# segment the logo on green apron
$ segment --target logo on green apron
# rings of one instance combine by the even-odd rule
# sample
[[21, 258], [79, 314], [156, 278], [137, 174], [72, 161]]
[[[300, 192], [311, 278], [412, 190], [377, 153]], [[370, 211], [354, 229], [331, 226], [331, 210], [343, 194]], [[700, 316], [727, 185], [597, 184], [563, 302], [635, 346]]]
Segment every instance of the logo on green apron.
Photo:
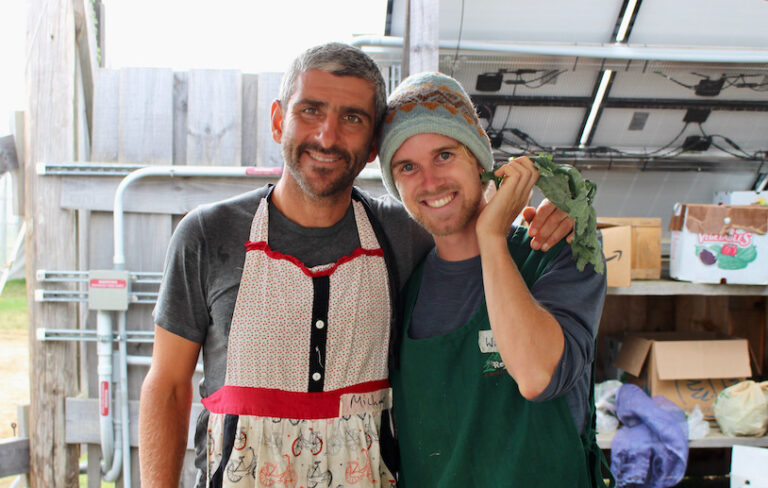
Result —
[[489, 375], [498, 373], [505, 369], [504, 365], [491, 330], [480, 330], [478, 333], [478, 344], [480, 352], [484, 354], [489, 354], [483, 368], [483, 374]]

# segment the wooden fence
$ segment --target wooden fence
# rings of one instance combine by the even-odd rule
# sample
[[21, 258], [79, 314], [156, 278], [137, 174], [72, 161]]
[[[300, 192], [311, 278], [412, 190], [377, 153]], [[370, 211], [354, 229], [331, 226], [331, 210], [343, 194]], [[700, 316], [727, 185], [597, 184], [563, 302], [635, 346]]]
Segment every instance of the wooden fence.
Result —
[[[97, 70], [94, 83], [92, 139], [89, 158], [95, 166], [113, 163], [131, 163], [153, 165], [281, 166], [280, 148], [271, 138], [269, 115], [271, 103], [277, 96], [281, 74], [274, 73], [251, 75], [229, 70], [202, 70], [175, 72], [168, 69], [127, 68], [120, 70]], [[182, 179], [169, 177], [144, 180], [133, 185], [125, 194], [125, 241], [126, 269], [132, 272], [157, 272], [162, 270], [166, 250], [173, 228], [182, 215], [200, 203], [217, 200], [261, 185], [268, 179]], [[113, 253], [112, 207], [115, 190], [121, 180], [119, 176], [72, 176], [57, 177], [61, 186], [60, 206], [77, 214], [78, 256], [81, 270], [111, 269]], [[67, 442], [88, 443], [89, 486], [99, 486], [98, 390], [96, 349], [93, 343], [81, 344], [81, 388], [90, 399], [67, 399]], [[130, 366], [128, 377], [131, 410], [132, 446], [137, 444], [137, 404], [141, 383], [147, 371], [147, 366]], [[135, 304], [130, 306], [127, 316], [127, 330], [153, 330], [150, 304]], [[195, 475], [190, 452], [185, 463], [183, 486], [192, 486]], [[129, 344], [129, 355], [151, 356], [151, 344]], [[83, 327], [95, 329], [95, 315], [82, 306], [80, 313]], [[134, 485], [138, 486], [138, 460], [134, 449], [132, 460]]]

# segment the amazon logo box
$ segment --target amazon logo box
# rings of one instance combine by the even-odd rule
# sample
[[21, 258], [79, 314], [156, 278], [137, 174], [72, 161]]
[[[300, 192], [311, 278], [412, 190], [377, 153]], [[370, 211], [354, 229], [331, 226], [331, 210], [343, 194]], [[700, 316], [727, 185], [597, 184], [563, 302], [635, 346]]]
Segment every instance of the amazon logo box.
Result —
[[598, 217], [598, 226], [603, 236], [603, 251], [606, 259], [607, 269], [607, 283], [609, 287], [623, 287], [630, 286], [632, 280], [643, 279], [659, 279], [661, 275], [661, 218], [620, 217]]
[[768, 207], [762, 206], [696, 204], [679, 204], [675, 205], [670, 225], [670, 276], [675, 279], [701, 283], [745, 284], [768, 285], [768, 211]]
[[698, 404], [706, 418], [713, 418], [713, 401], [723, 389], [752, 376], [748, 340], [707, 332], [651, 332], [645, 333], [632, 333], [625, 336], [615, 362], [616, 367], [627, 373], [627, 381], [641, 387], [651, 396], [662, 395], [688, 413]]

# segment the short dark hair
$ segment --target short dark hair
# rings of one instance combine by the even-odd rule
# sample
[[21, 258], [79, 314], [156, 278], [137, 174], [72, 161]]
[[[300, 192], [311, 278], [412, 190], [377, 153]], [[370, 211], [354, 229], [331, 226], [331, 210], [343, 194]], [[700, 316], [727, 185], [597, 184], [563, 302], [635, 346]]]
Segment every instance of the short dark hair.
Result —
[[283, 76], [279, 96], [280, 103], [286, 106], [295, 89], [297, 79], [300, 74], [313, 69], [324, 71], [339, 76], [354, 76], [370, 82], [374, 88], [375, 131], [377, 130], [383, 118], [386, 108], [386, 85], [380, 70], [373, 59], [357, 47], [337, 42], [333, 42], [310, 48], [298, 56], [291, 64]]

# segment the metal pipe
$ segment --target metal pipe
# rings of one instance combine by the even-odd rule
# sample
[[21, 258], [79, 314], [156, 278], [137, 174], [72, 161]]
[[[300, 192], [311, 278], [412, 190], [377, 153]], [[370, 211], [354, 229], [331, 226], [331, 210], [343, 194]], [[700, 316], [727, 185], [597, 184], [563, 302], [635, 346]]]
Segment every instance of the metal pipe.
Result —
[[123, 463], [123, 486], [126, 488], [132, 488], [132, 479], [130, 441], [129, 407], [128, 394], [127, 348], [126, 335], [126, 312], [123, 311], [118, 314], [118, 329], [120, 337], [119, 346], [120, 372], [119, 384], [120, 402], [121, 425], [122, 429]]
[[282, 172], [281, 168], [231, 167], [187, 166], [150, 166], [135, 171], [123, 178], [116, 191], [114, 199], [114, 253], [113, 262], [115, 270], [123, 270], [125, 266], [124, 244], [123, 240], [124, 230], [124, 213], [123, 198], [128, 187], [136, 181], [143, 178], [155, 176], [183, 177], [200, 176], [225, 177], [240, 177], [244, 176], [259, 177], [280, 175]]
[[[124, 239], [124, 210], [123, 201], [127, 188], [135, 182], [143, 178], [155, 176], [186, 177], [201, 176], [224, 177], [252, 177], [279, 176], [282, 172], [282, 168], [226, 167], [186, 166], [150, 166], [135, 171], [123, 178], [115, 192], [113, 212], [114, 236], [114, 247], [113, 266], [115, 270], [125, 270]], [[122, 440], [123, 472], [123, 487], [128, 488], [132, 487], [131, 476], [130, 435], [129, 410], [127, 383], [127, 371], [126, 312], [122, 311], [118, 313], [120, 374], [119, 383]]]
[[[755, 48], [743, 49], [706, 47], [708, 48], [635, 45], [620, 43], [581, 44], [525, 43], [500, 44], [468, 41], [442, 40], [438, 44], [439, 48], [454, 51], [459, 44], [459, 50], [511, 54], [518, 54], [630, 60], [679, 62], [722, 63], [736, 64], [740, 63], [759, 64], [768, 63], [768, 49]], [[403, 48], [403, 38], [384, 36], [363, 36], [352, 40], [351, 44], [360, 47], [384, 47]]]
[[99, 310], [97, 314], [97, 350], [98, 364], [97, 368], [99, 395], [100, 432], [102, 456], [101, 473], [111, 478], [107, 481], [115, 481], [115, 469], [119, 475], [120, 467], [118, 461], [119, 457], [114, 457], [114, 432], [112, 400], [113, 355], [112, 318], [110, 312]]

